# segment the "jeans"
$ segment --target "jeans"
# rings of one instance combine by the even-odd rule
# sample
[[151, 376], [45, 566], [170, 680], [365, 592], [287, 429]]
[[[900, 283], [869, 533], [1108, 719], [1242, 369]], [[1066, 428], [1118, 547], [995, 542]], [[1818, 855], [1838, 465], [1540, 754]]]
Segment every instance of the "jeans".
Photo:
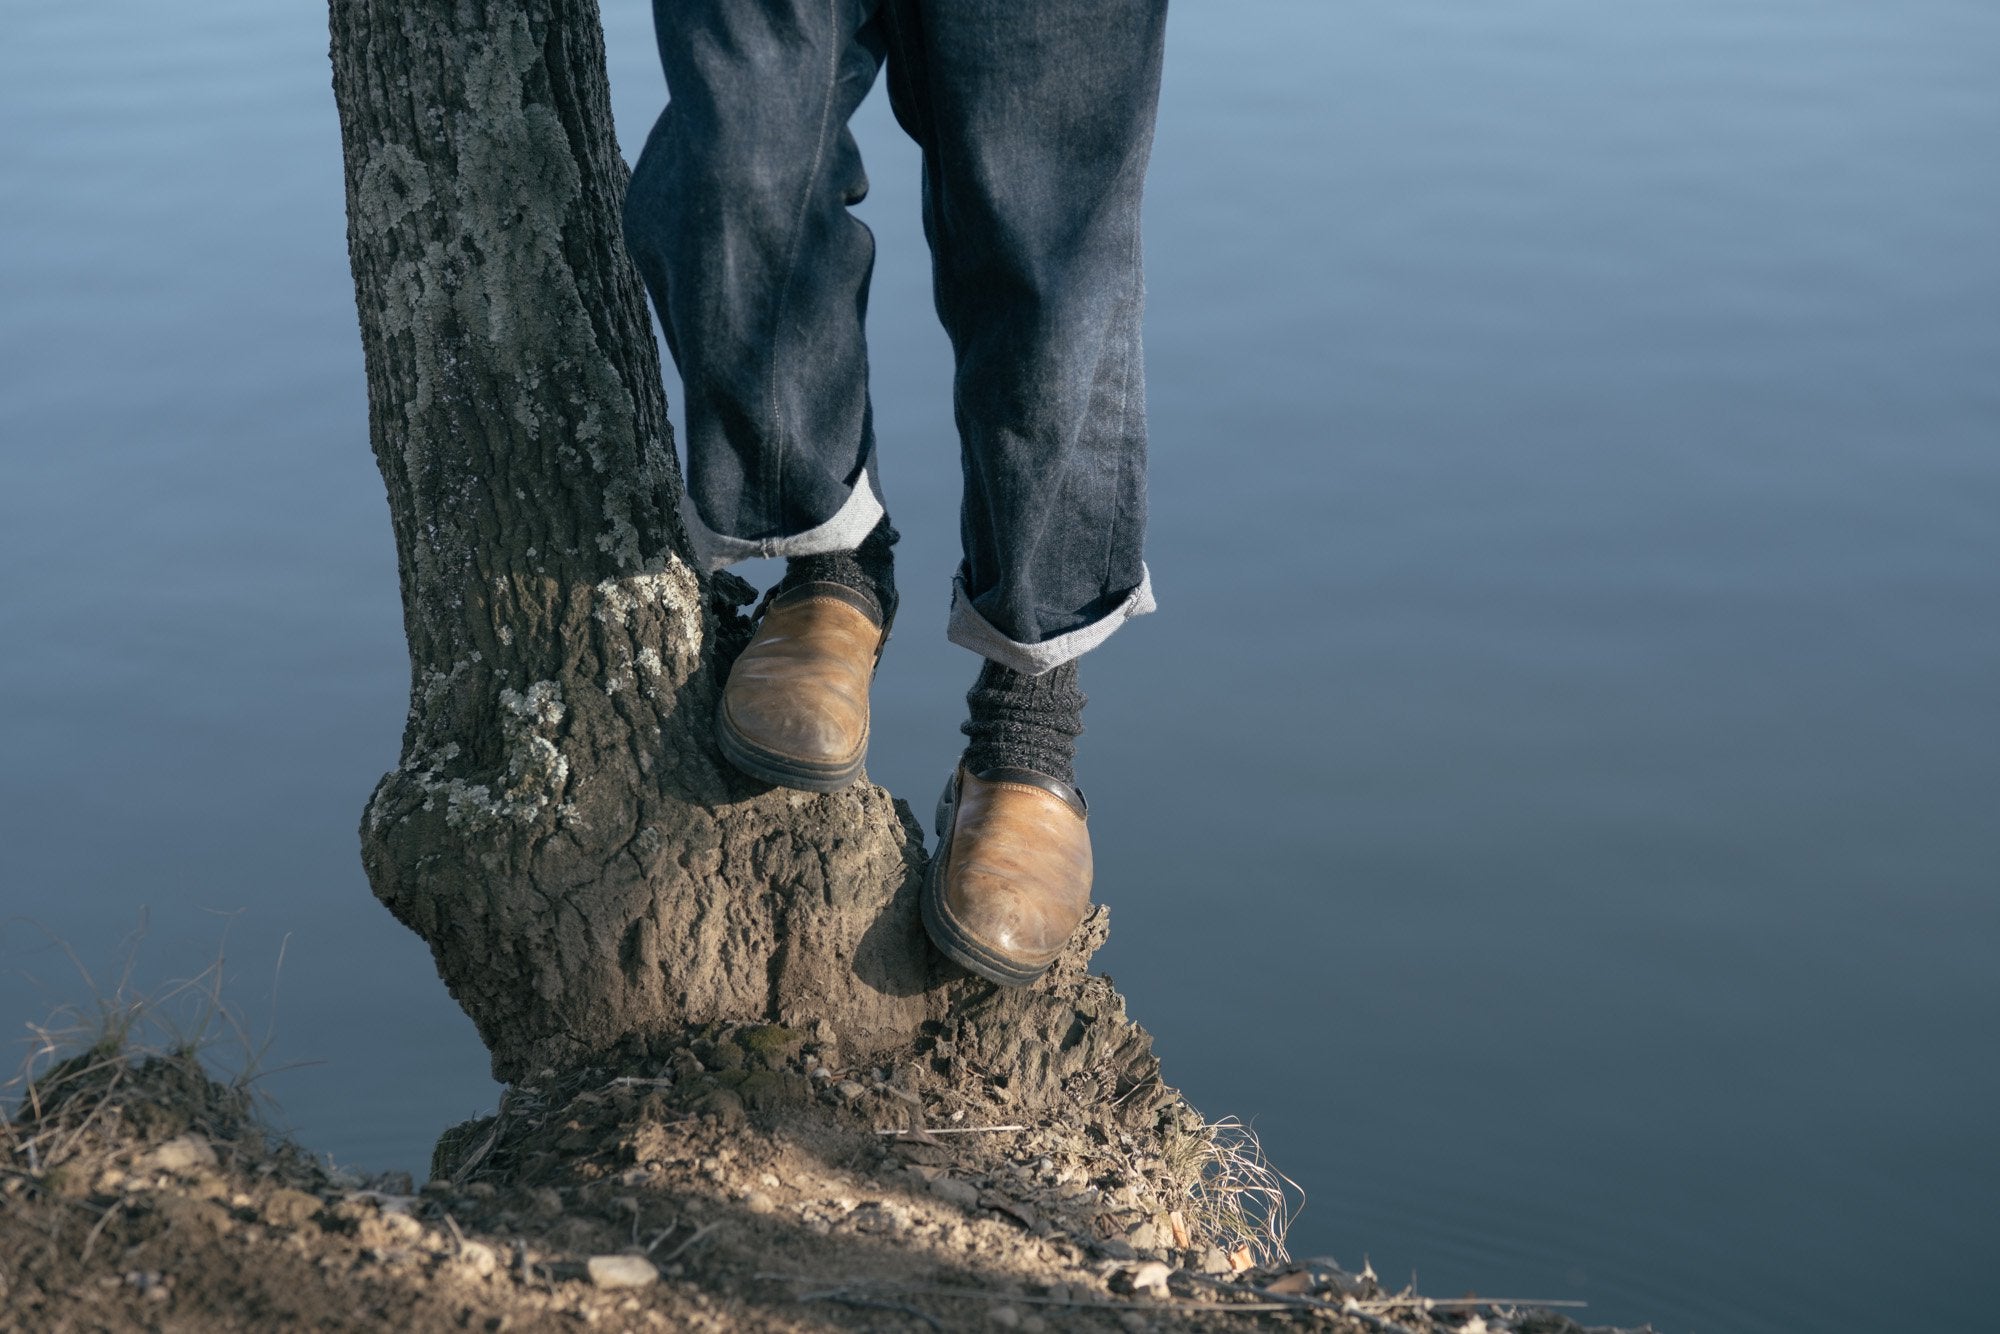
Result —
[[875, 242], [850, 211], [868, 185], [848, 121], [886, 62], [894, 115], [923, 151], [925, 233], [931, 249], [936, 308], [955, 353], [954, 405], [963, 465], [962, 542], [948, 637], [1013, 669], [1037, 674], [1081, 654], [1154, 605], [1142, 550], [1146, 511], [1140, 200], [1159, 87], [1166, 0], [655, 0], [655, 22], [671, 100], [645, 143], [625, 202], [625, 237], [650, 292], [684, 383], [688, 469], [682, 513], [696, 555], [711, 569], [749, 558], [853, 549], [885, 514], [875, 452], [863, 327]]

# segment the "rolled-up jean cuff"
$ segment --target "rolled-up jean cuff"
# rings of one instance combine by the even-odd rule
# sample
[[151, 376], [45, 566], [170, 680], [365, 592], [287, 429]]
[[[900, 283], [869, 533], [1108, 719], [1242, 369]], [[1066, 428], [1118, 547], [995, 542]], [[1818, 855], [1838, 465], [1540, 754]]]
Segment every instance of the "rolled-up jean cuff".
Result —
[[744, 539], [716, 532], [702, 521], [691, 497], [683, 490], [678, 511], [686, 529], [693, 555], [704, 570], [711, 573], [739, 561], [755, 558], [799, 556], [851, 550], [859, 546], [885, 514], [885, 508], [874, 487], [871, 468], [864, 468], [846, 501], [831, 518], [798, 534], [762, 539]]
[[952, 606], [947, 629], [948, 640], [1013, 670], [1029, 675], [1040, 675], [1077, 657], [1102, 643], [1127, 620], [1156, 610], [1147, 568], [1141, 563], [1141, 581], [1116, 608], [1095, 621], [1037, 643], [1025, 644], [1007, 637], [982, 616], [973, 605], [960, 575], [954, 577]]

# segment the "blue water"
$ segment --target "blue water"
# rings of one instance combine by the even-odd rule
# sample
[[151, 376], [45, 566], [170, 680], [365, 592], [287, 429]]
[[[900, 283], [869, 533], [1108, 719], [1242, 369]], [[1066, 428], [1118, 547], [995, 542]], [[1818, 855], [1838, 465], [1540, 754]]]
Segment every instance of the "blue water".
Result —
[[[1263, 0], [1249, 7], [1185, 1], [1177, 10], [1148, 209], [1154, 575], [1163, 607], [1088, 659], [1083, 763], [1115, 938], [1102, 955], [1197, 1106], [1246, 1118], [1309, 1196], [1294, 1247], [1453, 1291], [1589, 1300], [1591, 1322], [1651, 1320], [1666, 1332], [1981, 1328], [1996, 1227], [2000, 879], [2000, 9], [1967, 0], [1528, 0]], [[353, 834], [363, 798], [395, 756], [406, 680], [389, 525], [367, 441], [322, 10], [310, 3], [19, 5], [0, 55], [0, 866], [0, 1019], [11, 1027], [89, 994], [51, 932], [104, 981], [143, 910], [138, 984], [196, 973], [226, 938], [230, 992], [284, 1069], [263, 1081], [303, 1140], [347, 1164], [420, 1169], [436, 1130], [495, 1101], [479, 1045], [413, 940], [368, 897]], [[872, 776], [924, 806], [951, 759], [971, 658], [941, 640], [957, 503], [945, 347], [929, 313], [911, 149], [876, 99], [859, 118], [882, 257], [870, 316], [887, 493], [901, 529], [906, 615], [881, 677]], [[663, 99], [642, 3], [615, 0], [606, 12], [621, 142], [633, 150]]]

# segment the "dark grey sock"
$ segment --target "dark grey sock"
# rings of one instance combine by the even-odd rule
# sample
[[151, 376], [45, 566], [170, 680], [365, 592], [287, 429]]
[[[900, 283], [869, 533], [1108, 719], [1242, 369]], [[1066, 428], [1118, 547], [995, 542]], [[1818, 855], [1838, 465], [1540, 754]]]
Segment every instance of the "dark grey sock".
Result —
[[975, 774], [1000, 765], [1026, 768], [1074, 785], [1075, 739], [1084, 731], [1081, 715], [1087, 697], [1080, 691], [1075, 659], [1038, 676], [1025, 675], [988, 660], [967, 697], [970, 718], [960, 728], [971, 739], [965, 754], [966, 767]]
[[771, 592], [775, 595], [809, 582], [832, 582], [867, 593], [881, 610], [885, 629], [893, 622], [898, 600], [894, 580], [892, 547], [900, 536], [884, 516], [856, 549], [788, 558], [785, 575]]

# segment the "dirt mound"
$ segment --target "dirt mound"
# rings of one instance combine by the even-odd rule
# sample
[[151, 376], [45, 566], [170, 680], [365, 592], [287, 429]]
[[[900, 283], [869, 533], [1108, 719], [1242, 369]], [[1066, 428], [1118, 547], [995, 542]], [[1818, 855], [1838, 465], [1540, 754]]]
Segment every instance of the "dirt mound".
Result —
[[961, 1046], [937, 1035], [923, 1061], [898, 1069], [842, 1067], [830, 1033], [761, 1026], [700, 1030], [645, 1068], [576, 1071], [508, 1089], [498, 1115], [455, 1128], [440, 1140], [429, 1183], [328, 1172], [265, 1126], [244, 1092], [209, 1080], [194, 1057], [87, 1052], [44, 1073], [0, 1133], [0, 1330], [359, 1330], [821, 1330], [825, 1329], [1236, 1330], [1303, 1321], [1332, 1329], [1578, 1334], [1564, 1317], [1392, 1295], [1326, 1261], [1292, 1265], [1282, 1253], [1283, 1180], [1156, 1083], [1026, 1115], [1008, 1090], [981, 1082]]

